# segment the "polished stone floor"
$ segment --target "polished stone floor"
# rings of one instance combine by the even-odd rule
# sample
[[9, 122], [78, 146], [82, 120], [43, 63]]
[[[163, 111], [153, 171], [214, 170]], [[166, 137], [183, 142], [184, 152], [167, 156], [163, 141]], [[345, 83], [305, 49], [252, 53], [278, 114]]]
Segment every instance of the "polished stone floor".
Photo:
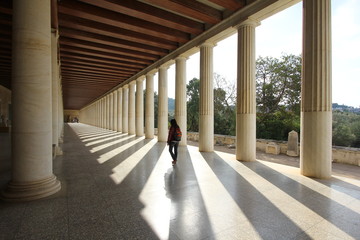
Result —
[[[218, 152], [201, 154], [195, 146], [179, 147], [178, 164], [173, 168], [166, 144], [151, 140], [114, 132], [78, 123], [65, 125], [63, 149], [64, 154], [54, 160], [54, 172], [62, 184], [62, 191], [46, 199], [23, 203], [12, 203], [0, 202], [0, 239], [174, 239], [303, 239], [360, 239], [360, 179], [350, 178], [335, 175], [329, 180], [319, 180], [300, 176], [298, 168], [265, 161], [247, 162], [236, 161], [233, 154]], [[3, 169], [0, 173], [0, 187], [4, 187], [11, 174]], [[0, 157], [7, 156], [3, 151]]]

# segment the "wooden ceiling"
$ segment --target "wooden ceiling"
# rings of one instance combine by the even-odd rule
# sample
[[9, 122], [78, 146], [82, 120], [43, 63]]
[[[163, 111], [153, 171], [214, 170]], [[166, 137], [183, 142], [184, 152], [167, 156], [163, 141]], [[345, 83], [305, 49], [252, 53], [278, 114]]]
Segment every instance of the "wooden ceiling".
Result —
[[[59, 29], [59, 39], [64, 109], [80, 109], [116, 86], [122, 83], [139, 72], [206, 31], [216, 24], [221, 22], [246, 5], [246, 0], [109, 0], [52, 0], [52, 27]], [[11, 44], [12, 0], [0, 0], [0, 84], [11, 89]]]

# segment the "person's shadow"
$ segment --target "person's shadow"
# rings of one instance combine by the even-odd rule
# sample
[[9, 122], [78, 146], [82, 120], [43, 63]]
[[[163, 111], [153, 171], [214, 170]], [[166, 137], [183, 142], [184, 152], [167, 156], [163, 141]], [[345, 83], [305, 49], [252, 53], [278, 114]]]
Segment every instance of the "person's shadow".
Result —
[[166, 191], [166, 197], [169, 197], [167, 198], [172, 199], [174, 192], [175, 194], [177, 174], [177, 169], [176, 165], [167, 170], [167, 171], [164, 175], [164, 183], [165, 181], [164, 187]]

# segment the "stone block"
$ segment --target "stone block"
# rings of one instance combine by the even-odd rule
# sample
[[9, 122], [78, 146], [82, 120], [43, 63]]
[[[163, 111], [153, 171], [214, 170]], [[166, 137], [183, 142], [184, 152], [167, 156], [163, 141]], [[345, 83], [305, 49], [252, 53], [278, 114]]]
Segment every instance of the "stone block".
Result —
[[267, 144], [266, 147], [266, 151], [264, 152], [277, 155], [281, 154], [280, 153], [280, 146], [275, 143], [271, 142]]

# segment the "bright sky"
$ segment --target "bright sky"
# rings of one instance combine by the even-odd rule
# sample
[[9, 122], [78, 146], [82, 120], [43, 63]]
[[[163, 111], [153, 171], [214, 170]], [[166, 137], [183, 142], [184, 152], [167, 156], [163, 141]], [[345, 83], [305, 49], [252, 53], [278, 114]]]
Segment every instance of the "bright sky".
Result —
[[[356, 107], [360, 107], [360, 15], [360, 0], [332, 0], [332, 72], [333, 94], [333, 103], [343, 104]], [[302, 2], [297, 4], [281, 12], [262, 21], [260, 26], [256, 27], [256, 56], [264, 56], [280, 57], [282, 53], [300, 55], [302, 51]], [[237, 43], [237, 34], [236, 34], [218, 43], [214, 50], [214, 72], [221, 75], [228, 81], [236, 81]], [[187, 82], [195, 77], [199, 79], [199, 53], [191, 56], [187, 61]], [[168, 72], [169, 92], [169, 97], [174, 98], [175, 94], [175, 65], [171, 65]], [[155, 89], [157, 92], [157, 82], [155, 79]]]

